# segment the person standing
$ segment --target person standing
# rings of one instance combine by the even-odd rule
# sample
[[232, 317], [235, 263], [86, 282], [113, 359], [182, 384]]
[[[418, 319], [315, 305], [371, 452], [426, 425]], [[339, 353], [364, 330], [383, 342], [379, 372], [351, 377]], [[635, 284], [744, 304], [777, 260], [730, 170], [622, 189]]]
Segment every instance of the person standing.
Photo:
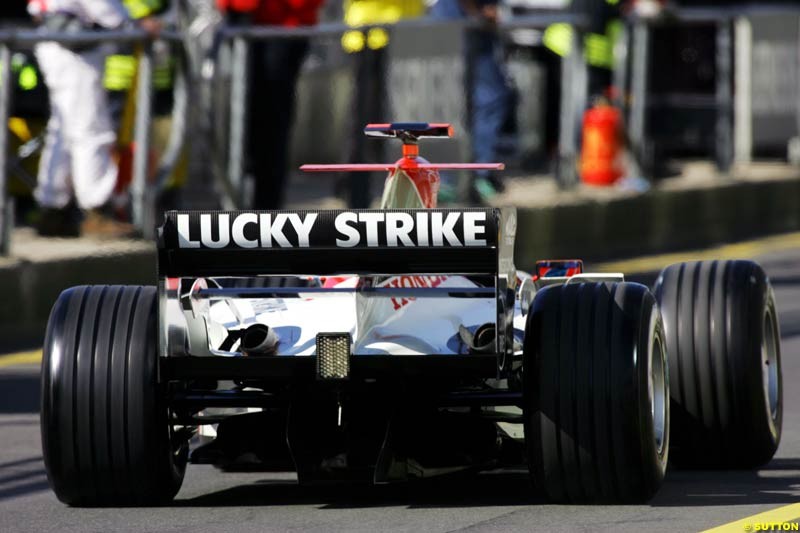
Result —
[[[392, 122], [387, 115], [390, 111], [387, 107], [387, 48], [390, 38], [389, 31], [382, 27], [372, 27], [363, 32], [359, 27], [371, 25], [387, 25], [422, 16], [425, 12], [424, 0], [343, 0], [344, 23], [353, 28], [343, 34], [341, 41], [343, 50], [355, 59], [355, 87], [353, 93], [349, 163], [383, 159], [382, 147], [377, 143], [366, 141], [363, 132], [364, 126], [369, 123]], [[349, 194], [349, 208], [368, 208], [372, 200], [370, 189], [371, 173], [353, 172], [347, 175]]]
[[[44, 42], [36, 45], [35, 54], [49, 91], [51, 113], [39, 169], [38, 182], [34, 195], [42, 209], [38, 230], [42, 236], [70, 236], [78, 233], [69, 208], [73, 199], [85, 214], [79, 228], [82, 235], [111, 238], [129, 237], [135, 234], [133, 226], [116, 221], [111, 214], [110, 202], [119, 171], [111, 154], [116, 138], [102, 81], [105, 53], [102, 46], [83, 46], [69, 47], [53, 42]], [[46, 29], [61, 33], [85, 31], [100, 27], [108, 29], [119, 28], [131, 22], [120, 0], [29, 0], [28, 12]], [[139, 21], [139, 26], [154, 36], [160, 31], [160, 24], [156, 19], [146, 18]]]
[[[132, 89], [135, 81], [138, 64], [138, 60], [133, 52], [134, 46], [127, 44], [116, 47], [113, 54], [106, 56], [104, 83], [106, 90], [113, 93], [126, 93]], [[161, 15], [169, 8], [170, 0], [120, 0], [132, 20], [140, 20]], [[155, 90], [171, 89], [171, 87], [165, 87], [171, 83], [171, 71], [170, 66], [158, 61], [159, 57], [154, 57], [153, 85]]]
[[[430, 8], [429, 15], [438, 20], [472, 19], [481, 21], [483, 27], [469, 32], [467, 37], [468, 87], [470, 103], [470, 123], [473, 158], [476, 163], [487, 163], [495, 161], [498, 155], [498, 143], [504, 123], [510, 112], [513, 100], [513, 90], [504, 64], [502, 43], [496, 28], [498, 20], [498, 0], [437, 0]], [[504, 188], [500, 177], [490, 171], [478, 171], [473, 179], [470, 191], [470, 201], [477, 203], [484, 203]], [[443, 183], [443, 192], [453, 188], [452, 184]]]
[[[283, 206], [287, 179], [289, 143], [294, 115], [296, 86], [302, 64], [308, 51], [308, 40], [303, 38], [284, 38], [253, 42], [251, 49], [251, 84], [249, 90], [248, 141], [248, 172], [255, 177], [255, 189], [252, 207], [258, 209], [278, 209]], [[217, 0], [217, 7], [227, 15], [229, 23], [292, 27], [316, 25], [318, 18], [318, 12], [325, 0]]]

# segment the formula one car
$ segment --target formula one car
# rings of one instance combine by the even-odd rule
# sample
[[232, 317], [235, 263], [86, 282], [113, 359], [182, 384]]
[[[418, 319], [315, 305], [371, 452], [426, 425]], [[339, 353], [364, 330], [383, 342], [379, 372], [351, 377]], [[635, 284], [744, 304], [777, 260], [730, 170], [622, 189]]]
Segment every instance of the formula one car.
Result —
[[[179, 491], [188, 462], [212, 464], [225, 469], [295, 470], [300, 484], [340, 481], [374, 483], [400, 482], [463, 470], [527, 463], [536, 493], [553, 502], [633, 502], [650, 500], [662, 483], [668, 461], [696, 468], [755, 468], [770, 460], [781, 438], [782, 401], [778, 320], [772, 288], [761, 267], [745, 260], [676, 264], [663, 271], [653, 292], [616, 274], [587, 274], [579, 260], [541, 261], [532, 275], [515, 270], [513, 259], [517, 222], [514, 209], [436, 209], [440, 168], [475, 168], [469, 165], [432, 165], [419, 156], [418, 139], [452, 135], [446, 124], [388, 124], [368, 126], [367, 134], [402, 139], [404, 158], [392, 165], [308, 166], [309, 171], [388, 169], [381, 209], [352, 211], [169, 212], [158, 236], [158, 287], [96, 286], [69, 288], [56, 301], [47, 329], [42, 376], [42, 437], [48, 478], [60, 501], [79, 506], [168, 503]], [[189, 446], [201, 427], [206, 443]]]

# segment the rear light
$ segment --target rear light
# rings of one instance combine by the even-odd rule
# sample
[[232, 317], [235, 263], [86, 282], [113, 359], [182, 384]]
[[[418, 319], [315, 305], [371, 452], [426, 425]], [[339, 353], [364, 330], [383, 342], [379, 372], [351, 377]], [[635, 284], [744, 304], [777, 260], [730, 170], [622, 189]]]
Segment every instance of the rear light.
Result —
[[317, 377], [322, 380], [343, 380], [349, 378], [350, 370], [350, 361], [352, 340], [349, 333], [318, 333], [316, 339]]
[[582, 260], [545, 260], [536, 262], [536, 278], [569, 277], [583, 273], [583, 264]]

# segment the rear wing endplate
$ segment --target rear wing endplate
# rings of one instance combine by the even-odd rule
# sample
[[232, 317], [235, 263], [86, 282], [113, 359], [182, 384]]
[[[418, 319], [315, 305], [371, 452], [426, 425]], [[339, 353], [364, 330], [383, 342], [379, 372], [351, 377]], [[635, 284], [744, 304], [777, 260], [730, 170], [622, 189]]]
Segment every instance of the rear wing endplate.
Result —
[[415, 142], [423, 138], [449, 138], [454, 136], [454, 129], [450, 124], [442, 123], [393, 123], [391, 124], [370, 124], [366, 126], [364, 131], [365, 135], [372, 137], [393, 138], [398, 138], [405, 142]]

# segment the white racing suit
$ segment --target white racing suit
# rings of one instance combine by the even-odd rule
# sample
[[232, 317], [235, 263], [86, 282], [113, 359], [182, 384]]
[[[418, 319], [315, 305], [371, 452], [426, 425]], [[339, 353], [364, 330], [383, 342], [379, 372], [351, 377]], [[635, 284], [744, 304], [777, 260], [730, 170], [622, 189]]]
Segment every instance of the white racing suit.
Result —
[[[41, 206], [52, 208], [61, 208], [67, 205], [74, 194], [79, 207], [86, 209], [98, 208], [109, 201], [116, 183], [118, 170], [111, 151], [116, 139], [106, 95], [102, 81], [105, 54], [101, 47], [77, 51], [52, 42], [45, 42], [36, 46], [36, 56], [50, 95], [51, 115], [47, 127], [46, 141], [39, 168], [38, 185], [34, 195]], [[34, 16], [46, 17], [53, 14], [64, 14], [76, 18], [87, 28], [97, 25], [106, 28], [117, 28], [129, 20], [126, 10], [118, 0], [34, 0], [29, 3], [29, 10]]]

